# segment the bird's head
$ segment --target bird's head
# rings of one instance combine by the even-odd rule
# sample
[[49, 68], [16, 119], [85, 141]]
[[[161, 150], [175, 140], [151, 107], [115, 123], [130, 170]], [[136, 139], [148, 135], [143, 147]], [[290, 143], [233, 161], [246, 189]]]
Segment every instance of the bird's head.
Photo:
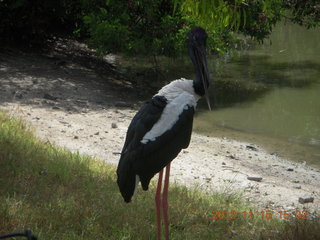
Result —
[[192, 61], [195, 68], [196, 74], [196, 78], [194, 84], [195, 91], [198, 95], [206, 97], [207, 103], [210, 110], [211, 110], [210, 104], [208, 96], [208, 91], [210, 80], [210, 76], [207, 63], [206, 50], [206, 41], [208, 36], [203, 28], [199, 27], [195, 27], [188, 33], [188, 43], [189, 55]]
[[208, 37], [208, 36], [206, 32], [203, 28], [199, 27], [194, 27], [194, 28], [190, 30], [188, 34], [189, 44], [194, 46], [205, 47], [206, 47], [206, 41]]

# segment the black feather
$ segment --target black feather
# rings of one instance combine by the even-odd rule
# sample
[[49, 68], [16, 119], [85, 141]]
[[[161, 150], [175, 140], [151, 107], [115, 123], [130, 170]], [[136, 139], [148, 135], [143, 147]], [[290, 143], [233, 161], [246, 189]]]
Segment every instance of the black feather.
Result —
[[164, 97], [156, 96], [151, 100], [146, 102], [133, 119], [129, 127], [117, 171], [118, 178], [117, 182], [119, 186], [120, 191], [126, 202], [130, 202], [132, 196], [134, 192], [135, 184], [135, 175], [139, 175], [143, 190], [147, 190], [151, 178], [173, 160], [183, 148], [187, 148], [190, 142], [193, 120], [194, 110], [194, 106], [188, 106], [180, 115], [178, 120], [173, 126], [173, 127], [160, 136], [155, 139], [155, 141], [150, 141], [145, 144], [141, 143], [141, 141], [144, 136], [160, 118], [163, 111], [166, 105], [166, 100]]
[[129, 126], [127, 131], [125, 143], [122, 150], [120, 159], [117, 170], [117, 182], [121, 193], [125, 201], [129, 203], [133, 194], [135, 186], [135, 177], [136, 173], [134, 170], [134, 158], [130, 153], [131, 149], [135, 149], [139, 145], [141, 140], [146, 133], [151, 130], [153, 126], [160, 118], [167, 101], [164, 97], [160, 96], [154, 96], [151, 100], [147, 100], [132, 120]]

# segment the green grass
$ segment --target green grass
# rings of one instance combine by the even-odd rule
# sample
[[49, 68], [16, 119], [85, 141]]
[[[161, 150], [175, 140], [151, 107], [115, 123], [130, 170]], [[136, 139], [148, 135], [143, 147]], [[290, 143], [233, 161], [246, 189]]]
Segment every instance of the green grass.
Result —
[[[73, 154], [68, 151], [37, 140], [32, 133], [21, 120], [9, 118], [6, 114], [0, 112], [0, 234], [15, 231], [20, 231], [29, 226], [40, 239], [48, 240], [53, 239], [65, 240], [80, 239], [155, 239], [156, 228], [155, 221], [154, 192], [154, 181], [148, 192], [139, 191], [130, 204], [125, 204], [118, 191], [116, 183], [115, 168], [98, 160], [77, 154]], [[172, 184], [169, 189], [170, 217], [170, 235], [172, 240], [219, 239], [320, 239], [320, 222], [302, 221], [304, 220], [287, 222], [276, 219], [268, 220], [245, 218], [239, 215], [237, 219], [211, 219], [213, 210], [234, 211], [241, 212], [247, 210], [254, 209], [249, 205], [241, 201], [238, 196], [216, 194], [206, 195], [195, 189], [190, 189]]]

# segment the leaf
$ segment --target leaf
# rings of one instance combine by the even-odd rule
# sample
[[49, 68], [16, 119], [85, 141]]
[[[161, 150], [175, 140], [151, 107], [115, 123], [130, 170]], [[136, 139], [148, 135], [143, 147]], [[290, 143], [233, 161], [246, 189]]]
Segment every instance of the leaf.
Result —
[[13, 10], [17, 8], [19, 8], [27, 4], [27, 1], [25, 0], [15, 0], [17, 1], [13, 1], [9, 8], [11, 8]]
[[246, 26], [247, 18], [246, 10], [244, 8], [243, 10], [243, 26], [242, 27], [244, 28]]

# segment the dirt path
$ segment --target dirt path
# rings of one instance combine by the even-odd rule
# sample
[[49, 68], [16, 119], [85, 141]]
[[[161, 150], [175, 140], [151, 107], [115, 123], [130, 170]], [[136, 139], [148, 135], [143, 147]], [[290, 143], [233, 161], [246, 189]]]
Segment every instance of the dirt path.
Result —
[[[47, 55], [34, 54], [8, 50], [4, 53], [0, 53], [0, 109], [5, 110], [14, 116], [21, 116], [35, 129], [37, 136], [56, 145], [67, 148], [74, 152], [95, 156], [113, 165], [117, 164], [124, 139], [127, 127], [140, 104], [130, 94], [130, 84], [121, 82], [120, 86], [111, 70], [102, 77], [97, 74], [95, 69], [65, 55], [57, 52]], [[172, 178], [179, 183], [189, 186], [196, 186], [206, 191], [211, 192], [217, 191], [227, 193], [240, 192], [248, 201], [252, 201], [259, 206], [260, 210], [273, 209], [278, 211], [283, 210], [308, 209], [309, 213], [320, 210], [320, 170], [301, 164], [297, 164], [268, 153], [262, 148], [251, 143], [240, 142], [225, 138], [212, 138], [193, 133], [192, 140], [189, 148], [181, 152], [172, 165]], [[313, 203], [300, 204], [298, 199], [305, 196], [314, 198]], [[251, 176], [263, 177], [261, 181], [247, 180]]]

